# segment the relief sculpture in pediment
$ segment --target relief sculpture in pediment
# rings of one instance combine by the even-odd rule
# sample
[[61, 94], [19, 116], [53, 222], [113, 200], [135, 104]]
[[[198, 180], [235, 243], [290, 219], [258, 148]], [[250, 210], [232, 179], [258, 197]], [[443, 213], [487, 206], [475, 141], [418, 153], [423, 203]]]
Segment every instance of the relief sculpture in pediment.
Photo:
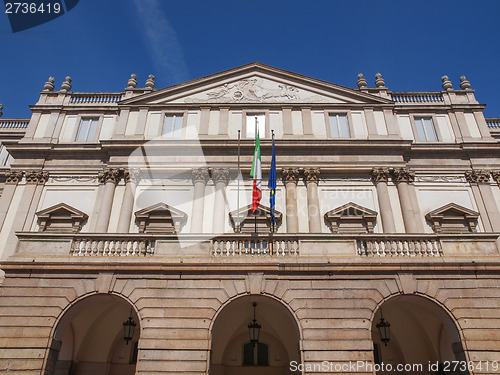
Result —
[[204, 98], [199, 96], [195, 97], [186, 98], [185, 102], [204, 102], [211, 103], [215, 102], [219, 103], [232, 102], [264, 102], [271, 101], [294, 100], [299, 98], [299, 89], [290, 85], [282, 83], [273, 83], [274, 89], [268, 82], [266, 85], [259, 79], [251, 78], [253, 79], [243, 79], [231, 84], [227, 83], [203, 94]]

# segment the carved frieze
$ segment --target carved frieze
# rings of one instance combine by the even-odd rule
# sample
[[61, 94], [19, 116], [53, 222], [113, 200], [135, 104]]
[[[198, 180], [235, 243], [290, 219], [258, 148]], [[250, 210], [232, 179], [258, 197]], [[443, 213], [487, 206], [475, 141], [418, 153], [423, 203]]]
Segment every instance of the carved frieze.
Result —
[[473, 171], [469, 171], [465, 172], [465, 177], [468, 183], [489, 183], [490, 178], [490, 174], [489, 171], [481, 170], [471, 170]]

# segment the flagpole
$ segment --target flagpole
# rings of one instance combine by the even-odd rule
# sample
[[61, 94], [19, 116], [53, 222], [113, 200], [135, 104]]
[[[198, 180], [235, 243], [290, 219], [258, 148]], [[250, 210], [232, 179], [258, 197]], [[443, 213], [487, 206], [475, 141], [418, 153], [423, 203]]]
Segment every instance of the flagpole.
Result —
[[239, 128], [238, 133], [238, 157], [237, 162], [238, 166], [237, 187], [237, 224], [236, 228], [238, 233], [239, 233], [241, 229], [240, 226], [240, 210], [239, 212], [240, 206], [239, 208], [240, 202], [240, 178], [238, 177], [242, 176], [240, 168], [240, 147], [241, 131]]
[[[255, 145], [257, 145], [257, 141], [258, 127], [258, 119], [256, 114], [255, 117]], [[254, 231], [256, 235], [257, 233], [257, 215], [254, 215]]]
[[[271, 130], [272, 136], [273, 151], [274, 153], [274, 130]], [[274, 216], [274, 205], [271, 205], [271, 214], [273, 218]], [[273, 221], [272, 224], [272, 232], [270, 233], [274, 233], [275, 229], [275, 221]]]

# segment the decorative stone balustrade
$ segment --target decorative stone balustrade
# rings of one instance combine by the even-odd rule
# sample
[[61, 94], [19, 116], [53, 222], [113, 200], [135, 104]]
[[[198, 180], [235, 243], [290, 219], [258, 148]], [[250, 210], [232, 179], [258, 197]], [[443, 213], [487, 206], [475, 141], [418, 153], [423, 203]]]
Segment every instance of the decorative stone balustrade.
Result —
[[372, 257], [395, 257], [399, 256], [408, 257], [438, 257], [443, 255], [442, 250], [442, 246], [440, 240], [436, 238], [413, 238], [396, 237], [392, 238], [376, 238], [360, 239], [356, 240], [358, 255]]
[[70, 104], [103, 104], [116, 103], [120, 101], [122, 97], [122, 93], [71, 93]]
[[211, 241], [211, 255], [221, 257], [246, 256], [255, 256], [266, 257], [273, 256], [277, 257], [294, 256], [299, 255], [299, 242], [297, 238], [293, 236], [281, 236], [277, 237], [273, 235], [243, 236], [219, 236]]
[[0, 129], [26, 129], [30, 120], [28, 119], [0, 119]]
[[393, 101], [397, 103], [408, 104], [423, 104], [427, 105], [432, 104], [443, 104], [444, 100], [440, 92], [392, 92], [391, 95]]
[[83, 238], [79, 237], [73, 239], [70, 250], [70, 254], [74, 256], [150, 256], [154, 254], [155, 241], [153, 241], [137, 238], [124, 238], [120, 239], [118, 235], [117, 237], [103, 238], [91, 238], [93, 237]]
[[487, 118], [485, 119], [488, 127], [494, 129], [500, 129], [500, 118]]

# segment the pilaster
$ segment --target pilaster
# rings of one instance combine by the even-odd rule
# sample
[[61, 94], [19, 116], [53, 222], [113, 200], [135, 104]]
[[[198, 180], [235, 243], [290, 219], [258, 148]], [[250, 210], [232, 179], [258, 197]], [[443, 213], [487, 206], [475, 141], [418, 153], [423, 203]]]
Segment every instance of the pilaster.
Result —
[[392, 209], [387, 185], [389, 180], [390, 174], [390, 168], [373, 168], [371, 173], [373, 181], [376, 185], [377, 195], [380, 211], [383, 229], [384, 233], [396, 233], [396, 228]]
[[126, 185], [123, 199], [121, 207], [117, 230], [120, 233], [128, 233], [130, 229], [130, 225], [132, 218], [132, 214], [134, 202], [135, 191], [140, 178], [139, 176], [140, 174], [139, 170], [135, 169], [124, 170], [124, 177]]
[[298, 180], [299, 172], [298, 168], [292, 167], [294, 168], [287, 168], [282, 170], [282, 175], [285, 186], [286, 194], [286, 208], [287, 230], [288, 233], [297, 233], [298, 231], [297, 199], [297, 184]]
[[100, 183], [105, 185], [104, 191], [100, 205], [99, 214], [96, 227], [96, 232], [101, 233], [107, 232], [109, 223], [114, 196], [116, 186], [119, 181], [120, 175], [119, 169], [112, 168], [114, 169], [108, 169], [100, 173], [98, 177]]
[[309, 226], [309, 233], [322, 233], [321, 223], [320, 206], [319, 201], [318, 186], [320, 174], [320, 169], [314, 169], [310, 168], [304, 170], [305, 182], [306, 182], [307, 190]]
[[212, 177], [214, 181], [215, 189], [215, 197], [213, 223], [213, 233], [224, 233], [226, 220], [225, 214], [226, 198], [226, 187], [228, 182], [229, 174], [229, 169], [225, 168], [217, 168], [212, 170]]
[[193, 203], [191, 217], [191, 233], [203, 233], [204, 200], [206, 185], [208, 181], [209, 177], [209, 173], [207, 168], [192, 169], [192, 179], [194, 186], [193, 199]]

